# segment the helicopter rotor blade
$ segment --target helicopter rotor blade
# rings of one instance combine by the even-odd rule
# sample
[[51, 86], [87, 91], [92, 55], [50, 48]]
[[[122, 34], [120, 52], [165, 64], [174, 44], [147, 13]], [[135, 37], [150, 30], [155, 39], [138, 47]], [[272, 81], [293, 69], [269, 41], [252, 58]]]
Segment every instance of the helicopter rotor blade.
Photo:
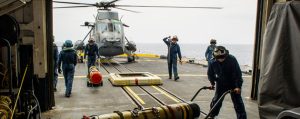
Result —
[[67, 8], [77, 8], [90, 7], [95, 7], [93, 6], [67, 6], [63, 7], [53, 7], [54, 9]]
[[107, 4], [111, 4], [116, 2], [120, 0], [114, 0], [110, 2]]
[[141, 7], [156, 8], [188, 8], [203, 9], [222, 9], [222, 7], [193, 7], [179, 6], [151, 6], [137, 5], [114, 5], [117, 7]]
[[85, 3], [72, 2], [58, 1], [53, 1], [53, 3], [58, 3], [71, 4], [82, 5], [86, 5], [95, 6], [95, 4]]
[[113, 8], [118, 9], [131, 12], [137, 13], [141, 13], [141, 12], [130, 10], [122, 8], [115, 7]]

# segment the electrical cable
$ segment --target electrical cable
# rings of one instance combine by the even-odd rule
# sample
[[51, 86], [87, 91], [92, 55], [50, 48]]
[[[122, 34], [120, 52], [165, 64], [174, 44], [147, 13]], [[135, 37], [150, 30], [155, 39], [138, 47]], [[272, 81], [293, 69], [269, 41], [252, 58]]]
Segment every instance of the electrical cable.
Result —
[[39, 119], [41, 119], [41, 111], [39, 102], [37, 98], [34, 93], [34, 89], [31, 93], [35, 100], [36, 105], [32, 108], [30, 109], [28, 114], [27, 119], [29, 119], [30, 115], [34, 109], [36, 109], [38, 106], [39, 115]]
[[37, 108], [35, 107], [39, 106], [37, 104], [29, 110], [28, 114], [27, 119], [29, 119], [30, 116], [33, 110]]
[[28, 64], [27, 64], [23, 75], [21, 83], [20, 88], [18, 92], [16, 102], [15, 100], [14, 107], [12, 113], [12, 115], [10, 119], [14, 119], [13, 118], [17, 104], [17, 103], [19, 99], [20, 93], [22, 89], [23, 84], [26, 74], [27, 74]]
[[[32, 92], [32, 94], [36, 101], [38, 107], [39, 113], [39, 119], [41, 119], [41, 110], [39, 102], [37, 98], [34, 93], [34, 89]], [[32, 82], [33, 82], [33, 81], [32, 80]]]

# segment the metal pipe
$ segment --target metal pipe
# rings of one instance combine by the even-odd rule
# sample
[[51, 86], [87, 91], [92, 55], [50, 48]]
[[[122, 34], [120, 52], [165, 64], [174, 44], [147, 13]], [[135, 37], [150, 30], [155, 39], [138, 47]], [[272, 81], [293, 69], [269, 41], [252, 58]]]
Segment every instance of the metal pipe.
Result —
[[53, 44], [54, 40], [53, 31], [53, 5], [52, 0], [45, 0], [45, 5], [46, 13], [46, 36], [47, 44], [46, 46], [48, 50], [47, 51], [47, 60], [48, 64], [47, 65], [48, 73], [46, 74], [48, 79], [46, 83], [46, 84], [48, 88], [46, 89], [45, 90], [49, 96], [46, 101], [47, 102], [46, 109], [49, 110], [54, 106], [55, 106], [55, 100], [53, 88], [54, 71], [54, 67], [53, 60], [54, 62], [53, 53]]
[[21, 83], [17, 96], [16, 100], [14, 104], [13, 111], [11, 118], [12, 119], [13, 119], [14, 114], [17, 104], [19, 98], [23, 85], [25, 77], [27, 73], [28, 65], [27, 65], [24, 72]]
[[98, 115], [85, 116], [84, 115], [82, 119], [106, 119], [110, 118], [110, 119], [114, 118], [125, 119], [192, 119], [199, 118], [200, 114], [200, 107], [195, 103], [177, 103], [179, 104], [174, 104], [157, 107], [150, 108], [143, 110], [139, 110], [125, 111], [121, 112], [119, 111], [115, 111], [114, 113]]
[[7, 66], [9, 74], [10, 79], [9, 84], [9, 92], [11, 96], [13, 96], [12, 87], [13, 89], [12, 82], [12, 73], [11, 58], [11, 46], [8, 40], [4, 38], [2, 38], [0, 39], [4, 41], [6, 46], [7, 46], [8, 51], [7, 58], [8, 56], [7, 62]]
[[260, 70], [260, 59], [262, 43], [262, 39], [263, 29], [262, 30], [263, 24], [263, 19], [264, 3], [265, 5], [264, 0], [261, 0], [257, 2], [257, 11], [256, 18], [257, 16], [256, 23], [255, 39], [254, 46], [253, 61], [252, 68], [253, 66], [252, 73], [252, 80], [251, 95], [251, 99], [256, 100], [257, 100], [257, 96], [259, 80]]

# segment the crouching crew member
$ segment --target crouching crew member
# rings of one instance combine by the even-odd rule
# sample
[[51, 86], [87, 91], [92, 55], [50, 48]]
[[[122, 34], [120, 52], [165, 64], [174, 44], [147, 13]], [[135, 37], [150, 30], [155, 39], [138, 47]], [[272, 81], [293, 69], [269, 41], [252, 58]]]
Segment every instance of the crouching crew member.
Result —
[[[237, 119], [245, 119], [247, 118], [243, 101], [241, 95], [241, 90], [243, 81], [242, 76], [241, 70], [238, 63], [236, 59], [233, 55], [230, 55], [228, 50], [226, 50], [226, 48], [222, 46], [217, 46], [214, 50], [213, 54], [214, 58], [214, 59], [208, 66], [208, 78], [211, 84], [211, 88], [213, 89], [216, 83], [216, 89], [214, 98], [212, 100], [211, 104], [211, 108], [216, 104], [217, 100], [219, 100], [222, 94], [229, 90], [230, 90], [234, 91], [229, 95], [231, 95], [232, 103], [233, 101], [235, 112], [236, 110]], [[210, 118], [213, 118], [218, 115], [224, 99], [223, 97], [218, 104], [217, 104], [215, 109], [212, 112]]]
[[70, 97], [72, 90], [73, 79], [74, 77], [75, 67], [77, 63], [77, 56], [76, 52], [73, 48], [72, 49], [73, 45], [71, 40], [66, 40], [64, 44], [64, 48], [62, 50], [59, 55], [58, 66], [58, 72], [60, 73], [62, 72], [61, 68], [61, 64], [62, 64], [63, 74], [64, 76], [66, 89], [65, 94], [66, 97]]
[[167, 59], [168, 65], [169, 79], [173, 78], [172, 77], [172, 67], [173, 69], [174, 77], [175, 81], [179, 79], [178, 73], [177, 70], [177, 55], [178, 55], [180, 62], [180, 64], [182, 64], [181, 57], [182, 59], [181, 55], [180, 46], [177, 44], [178, 40], [177, 36], [173, 36], [172, 39], [170, 36], [163, 39], [163, 40], [168, 47], [168, 54]]

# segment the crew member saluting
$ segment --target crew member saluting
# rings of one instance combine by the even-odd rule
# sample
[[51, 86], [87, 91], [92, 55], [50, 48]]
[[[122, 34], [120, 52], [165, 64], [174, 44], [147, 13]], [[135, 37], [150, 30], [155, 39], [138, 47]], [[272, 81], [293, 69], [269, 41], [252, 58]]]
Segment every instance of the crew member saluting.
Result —
[[176, 35], [171, 38], [169, 35], [169, 37], [165, 37], [163, 40], [168, 47], [168, 54], [167, 59], [168, 65], [169, 79], [173, 78], [172, 77], [172, 70], [173, 68], [174, 78], [175, 81], [179, 79], [178, 73], [177, 70], [177, 54], [178, 56], [181, 64], [182, 64], [181, 60], [182, 56], [181, 55], [180, 46], [177, 44], [178, 40], [177, 36]]

